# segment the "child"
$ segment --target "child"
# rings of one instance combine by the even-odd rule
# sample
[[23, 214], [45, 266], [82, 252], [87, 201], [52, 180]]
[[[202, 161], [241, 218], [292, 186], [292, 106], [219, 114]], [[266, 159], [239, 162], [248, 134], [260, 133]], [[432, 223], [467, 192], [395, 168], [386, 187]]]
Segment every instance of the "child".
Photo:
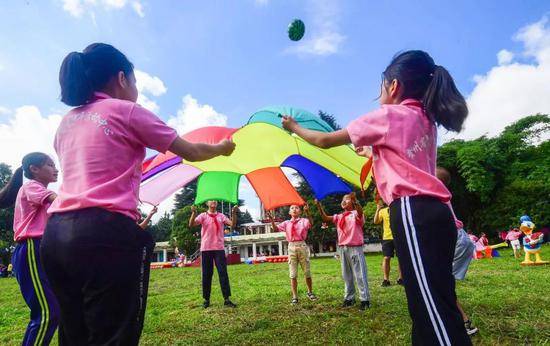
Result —
[[227, 271], [227, 265], [226, 256], [224, 248], [224, 224], [230, 226], [232, 230], [236, 226], [238, 205], [232, 209], [232, 215], [231, 219], [227, 218], [224, 214], [217, 212], [217, 201], [212, 200], [207, 202], [208, 210], [196, 216], [196, 207], [192, 205], [192, 213], [189, 222], [189, 228], [201, 225], [201, 245], [200, 249], [201, 253], [202, 287], [204, 300], [203, 307], [207, 309], [210, 305], [210, 297], [214, 263], [217, 270], [225, 306], [234, 308], [237, 306], [230, 299], [231, 293], [229, 279]]
[[227, 140], [217, 144], [190, 143], [178, 137], [176, 131], [166, 125], [155, 115], [136, 103], [138, 94], [133, 65], [123, 53], [109, 44], [93, 43], [81, 52], [73, 52], [67, 55], [60, 68], [61, 101], [74, 108], [63, 117], [55, 137], [54, 146], [60, 160], [63, 179], [58, 196], [48, 211], [51, 215], [41, 244], [43, 266], [59, 303], [61, 312], [59, 342], [68, 345], [93, 344], [115, 344], [134, 345], [138, 344], [142, 329], [147, 298], [150, 263], [154, 242], [150, 233], [142, 230], [136, 223], [139, 219], [138, 202], [142, 163], [147, 147], [162, 152], [170, 151], [188, 160], [195, 161], [205, 160], [220, 155], [230, 155], [235, 145]]
[[289, 211], [290, 219], [276, 225], [274, 221], [274, 217], [272, 213], [269, 214], [273, 229], [277, 229], [285, 233], [288, 244], [289, 270], [290, 274], [292, 298], [291, 302], [292, 306], [298, 304], [297, 283], [297, 270], [299, 263], [305, 276], [308, 291], [307, 296], [310, 300], [314, 301], [318, 299], [312, 291], [312, 281], [310, 267], [310, 250], [305, 241], [309, 230], [313, 224], [308, 205], [306, 203], [303, 208], [307, 218], [300, 217], [302, 212], [299, 205], [291, 205]]
[[[472, 254], [475, 250], [475, 246], [464, 229], [463, 223], [454, 216], [454, 210], [452, 215], [455, 219], [455, 223], [457, 230], [457, 239], [455, 247], [452, 269], [455, 280], [464, 280], [469, 266], [473, 258]], [[472, 325], [472, 323], [468, 316], [459, 302], [457, 297], [456, 304], [464, 322], [464, 326], [468, 335], [473, 335], [478, 332], [478, 328]], [[444, 167], [436, 167], [436, 177], [448, 187], [451, 181], [451, 175]], [[451, 208], [453, 207], [449, 204]]]
[[363, 248], [364, 243], [363, 232], [364, 219], [362, 207], [356, 201], [354, 193], [344, 195], [341, 205], [344, 212], [340, 214], [336, 214], [331, 217], [326, 214], [321, 204], [316, 199], [315, 201], [323, 221], [335, 223], [338, 236], [338, 244], [340, 255], [342, 272], [342, 276], [345, 284], [345, 292], [342, 307], [348, 307], [355, 304], [355, 290], [354, 279], [357, 284], [361, 300], [360, 309], [364, 310], [370, 307], [370, 296], [367, 275], [367, 268]]
[[514, 257], [517, 259], [520, 258], [521, 246], [520, 241], [519, 239], [522, 234], [518, 229], [511, 229], [506, 235], [505, 240], [510, 241], [510, 244], [513, 250]]
[[[49, 184], [57, 181], [58, 172], [52, 159], [46, 154], [35, 152], [26, 155], [22, 161], [22, 167], [16, 170], [11, 180], [4, 189], [2, 195], [2, 205], [7, 206], [15, 201], [14, 218], [14, 239], [17, 244], [13, 254], [12, 260], [15, 273], [23, 297], [31, 312], [31, 319], [27, 327], [22, 343], [24, 345], [49, 345], [58, 324], [59, 307], [49, 283], [40, 260], [41, 256], [40, 245], [47, 219], [47, 209], [56, 197], [55, 193], [46, 188]], [[22, 174], [29, 180], [22, 185]], [[8, 191], [14, 192], [18, 187], [18, 192], [16, 196]]]
[[[389, 207], [383, 207], [383, 202], [379, 201], [377, 204], [377, 208], [375, 214], [373, 222], [375, 224], [382, 224], [383, 227], [382, 244], [383, 261], [382, 264], [383, 274], [384, 278], [382, 283], [382, 287], [387, 287], [391, 285], [390, 280], [389, 282], [390, 265], [391, 258], [393, 258], [395, 253], [395, 245], [394, 245], [392, 232], [390, 226]], [[401, 285], [403, 284], [401, 271], [399, 265], [397, 267], [399, 275], [397, 282], [397, 284]]]
[[353, 143], [355, 147], [372, 146], [374, 162], [373, 167], [377, 188], [384, 202], [389, 205], [392, 230], [405, 286], [409, 310], [412, 320], [412, 344], [472, 344], [464, 328], [461, 316], [456, 306], [455, 283], [452, 273], [452, 262], [457, 234], [453, 218], [447, 203], [451, 196], [448, 190], [435, 176], [437, 129], [438, 124], [451, 131], [460, 131], [468, 112], [464, 98], [457, 89], [451, 76], [444, 67], [436, 65], [433, 60], [426, 52], [414, 50], [401, 53], [394, 57], [383, 73], [380, 98], [381, 108], [351, 122], [346, 128], [332, 132], [325, 133], [302, 128], [292, 117], [284, 116], [281, 121], [284, 128], [295, 133], [310, 144], [326, 148]]

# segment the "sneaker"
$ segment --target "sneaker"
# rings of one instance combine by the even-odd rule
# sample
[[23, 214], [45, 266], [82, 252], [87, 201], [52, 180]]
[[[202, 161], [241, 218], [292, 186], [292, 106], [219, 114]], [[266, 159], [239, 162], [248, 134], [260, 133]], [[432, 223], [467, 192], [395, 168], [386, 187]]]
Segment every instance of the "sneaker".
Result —
[[401, 278], [397, 280], [396, 283], [399, 285], [403, 286], [403, 281]]
[[390, 281], [388, 280], [383, 280], [382, 284], [380, 285], [383, 287], [387, 287], [391, 285]]
[[472, 322], [469, 320], [464, 322], [464, 325], [468, 335], [473, 335], [477, 333], [478, 332], [478, 328], [474, 326], [472, 326]]
[[205, 309], [209, 307], [210, 305], [210, 301], [208, 300], [204, 300], [203, 304], [203, 308]]
[[224, 303], [224, 306], [228, 307], [235, 308], [238, 306], [231, 301], [232, 300], [226, 299]]
[[344, 308], [352, 306], [355, 304], [355, 300], [344, 300], [342, 304], [343, 309]]
[[361, 301], [359, 309], [362, 310], [367, 310], [365, 309], [370, 308], [370, 302], [368, 301]]
[[308, 291], [307, 296], [311, 301], [315, 301], [318, 300], [318, 299], [314, 293], [310, 292], [309, 293]]
[[293, 298], [291, 301], [291, 305], [297, 305], [298, 303], [298, 299], [297, 298]]

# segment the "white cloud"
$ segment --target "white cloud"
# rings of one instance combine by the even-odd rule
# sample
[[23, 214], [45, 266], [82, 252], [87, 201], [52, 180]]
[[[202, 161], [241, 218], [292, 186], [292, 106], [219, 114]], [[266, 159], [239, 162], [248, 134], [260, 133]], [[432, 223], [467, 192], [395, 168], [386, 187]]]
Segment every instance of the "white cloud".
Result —
[[62, 118], [61, 115], [55, 114], [43, 116], [37, 106], [27, 105], [15, 109], [6, 123], [0, 123], [0, 146], [3, 150], [0, 158], [0, 162], [6, 163], [14, 169], [20, 166], [22, 157], [31, 152], [39, 151], [48, 154], [57, 162], [57, 157], [54, 150], [53, 145], [56, 130]]
[[139, 93], [137, 103], [138, 103], [147, 109], [155, 113], [158, 113], [160, 107], [158, 105], [154, 100], [150, 99], [151, 95], [157, 97], [162, 95], [166, 93], [167, 89], [163, 82], [160, 78], [156, 76], [152, 76], [145, 72], [136, 69], [134, 72], [136, 79], [136, 85]]
[[0, 107], [0, 115], [7, 115], [11, 114], [11, 110], [5, 107], [1, 106]]
[[132, 4], [132, 6], [134, 10], [141, 18], [145, 17], [145, 14], [143, 9], [143, 5], [138, 1], [134, 1]]
[[340, 33], [339, 25], [340, 17], [340, 8], [337, 0], [310, 0], [308, 3], [308, 18], [311, 18], [310, 23], [306, 23], [306, 31], [304, 39], [296, 45], [288, 47], [284, 52], [293, 53], [302, 56], [312, 55], [323, 56], [334, 54], [339, 52], [346, 37]]
[[189, 94], [186, 94], [182, 100], [182, 107], [177, 111], [177, 115], [169, 118], [167, 122], [168, 125], [176, 129], [178, 133], [183, 134], [195, 129], [206, 126], [227, 126], [227, 116], [218, 112], [211, 106], [207, 104], [199, 104], [198, 101]]
[[[550, 113], [550, 27], [547, 17], [543, 17], [540, 21], [527, 25], [519, 30], [513, 39], [522, 43], [523, 49], [519, 55], [525, 57], [524, 61], [494, 66], [486, 74], [474, 77], [476, 85], [467, 99], [470, 112], [465, 124], [465, 130], [457, 137], [468, 139], [475, 138], [485, 134], [490, 136], [497, 135], [506, 126], [526, 116], [538, 113]], [[499, 51], [499, 61], [503, 54]], [[508, 60], [505, 56], [504, 61]]]
[[143, 18], [145, 15], [143, 9], [142, 3], [138, 0], [131, 2], [127, 0], [63, 0], [63, 9], [74, 17], [79, 18], [86, 12], [90, 12], [93, 19], [94, 15], [93, 10], [99, 8], [101, 8], [106, 11], [123, 9], [127, 5], [131, 5], [132, 9], [138, 14], [138, 16]]
[[514, 54], [511, 52], [505, 49], [501, 49], [497, 54], [498, 65], [506, 65], [511, 63], [514, 57]]

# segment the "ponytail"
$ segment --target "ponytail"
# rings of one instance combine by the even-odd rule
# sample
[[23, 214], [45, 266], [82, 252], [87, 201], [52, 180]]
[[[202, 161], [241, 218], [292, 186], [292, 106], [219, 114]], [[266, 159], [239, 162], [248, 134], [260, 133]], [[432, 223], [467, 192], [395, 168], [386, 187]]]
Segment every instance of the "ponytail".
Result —
[[436, 66], [433, 73], [432, 79], [427, 89], [423, 98], [423, 103], [427, 113], [437, 124], [442, 126], [448, 130], [459, 132], [462, 130], [462, 126], [468, 114], [468, 109], [464, 97], [458, 90], [451, 75], [443, 66]]
[[22, 167], [18, 167], [15, 171], [10, 179], [4, 187], [0, 191], [0, 209], [12, 207], [15, 203], [18, 192], [23, 182], [23, 171]]
[[70, 52], [65, 58], [62, 63], [59, 76], [59, 80], [61, 87], [61, 101], [70, 106], [79, 106], [88, 102], [91, 98], [93, 91], [92, 87], [86, 75], [86, 68], [84, 64], [82, 53], [74, 52]]
[[383, 73], [383, 76], [386, 81], [398, 80], [402, 87], [403, 92], [402, 97], [404, 99], [410, 98], [418, 100], [422, 102], [426, 113], [429, 118], [438, 125], [442, 126], [448, 130], [460, 132], [463, 124], [468, 114], [467, 106], [464, 98], [457, 88], [452, 77], [444, 67], [436, 65], [430, 55], [424, 51], [416, 50], [411, 50], [396, 55]]
[[107, 84], [114, 77], [120, 72], [127, 74], [133, 73], [133, 65], [122, 52], [110, 45], [102, 43], [93, 43], [84, 49], [82, 53], [76, 52], [72, 52], [67, 55], [62, 63], [59, 74], [59, 81], [61, 88], [61, 101], [70, 106], [81, 106], [91, 101], [93, 97], [93, 93], [97, 91], [101, 91]]

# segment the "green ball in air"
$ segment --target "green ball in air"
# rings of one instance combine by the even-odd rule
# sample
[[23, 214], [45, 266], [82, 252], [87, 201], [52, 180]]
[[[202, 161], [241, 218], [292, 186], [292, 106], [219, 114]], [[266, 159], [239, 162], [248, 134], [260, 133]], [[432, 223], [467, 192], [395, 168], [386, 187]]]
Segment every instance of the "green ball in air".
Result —
[[303, 22], [299, 19], [295, 19], [289, 24], [288, 29], [288, 34], [289, 38], [293, 41], [298, 41], [304, 36], [305, 30], [305, 26]]

